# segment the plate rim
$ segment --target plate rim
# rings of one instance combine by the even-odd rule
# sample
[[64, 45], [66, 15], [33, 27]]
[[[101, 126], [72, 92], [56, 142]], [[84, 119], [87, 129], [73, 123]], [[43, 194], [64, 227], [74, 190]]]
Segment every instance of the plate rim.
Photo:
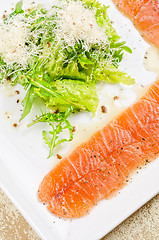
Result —
[[[6, 184], [4, 183], [2, 179], [1, 179], [0, 183], [0, 187], [2, 190], [11, 201], [14, 205], [19, 211], [28, 223], [37, 234], [42, 240], [47, 240], [47, 237], [45, 236], [44, 235], [40, 229], [36, 224], [31, 218], [21, 205], [16, 199], [17, 194], [12, 192], [12, 194]], [[139, 199], [139, 202], [132, 208], [130, 208], [128, 214], [125, 213], [125, 215], [121, 217], [121, 220], [109, 227], [105, 232], [103, 231], [99, 234], [100, 238], [99, 239], [105, 236], [120, 224], [126, 219], [129, 217], [146, 203], [159, 193], [159, 189], [155, 190], [150, 193], [152, 194], [148, 194], [144, 199]], [[17, 2], [19, 0], [15, 1]], [[15, 186], [16, 188], [18, 187], [16, 186]]]
[[[5, 185], [5, 184], [0, 181], [0, 187], [1, 189], [4, 193], [10, 200], [12, 203], [17, 209], [21, 214], [27, 222], [32, 228], [35, 232], [41, 239], [42, 240], [46, 240], [46, 238], [40, 230], [33, 221], [28, 215], [27, 213], [21, 206], [17, 201], [13, 195], [14, 194], [11, 194]], [[106, 231], [101, 233], [100, 236], [99, 240], [105, 236], [118, 226], [133, 214], [149, 201], [156, 196], [159, 192], [159, 190], [156, 190], [151, 194], [143, 201], [140, 200], [138, 205], [131, 209], [132, 210], [128, 213], [130, 214], [125, 214], [125, 216], [123, 216], [120, 222], [116, 224], [116, 223], [112, 226]]]

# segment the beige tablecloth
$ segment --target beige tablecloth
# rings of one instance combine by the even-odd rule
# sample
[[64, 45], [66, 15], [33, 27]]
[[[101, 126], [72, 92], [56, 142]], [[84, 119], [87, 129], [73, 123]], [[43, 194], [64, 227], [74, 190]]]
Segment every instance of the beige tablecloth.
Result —
[[[120, 225], [110, 233], [101, 240], [159, 240], [159, 195], [158, 195], [150, 201]], [[15, 207], [8, 198], [7, 198], [0, 189], [0, 240], [40, 240], [40, 239]]]

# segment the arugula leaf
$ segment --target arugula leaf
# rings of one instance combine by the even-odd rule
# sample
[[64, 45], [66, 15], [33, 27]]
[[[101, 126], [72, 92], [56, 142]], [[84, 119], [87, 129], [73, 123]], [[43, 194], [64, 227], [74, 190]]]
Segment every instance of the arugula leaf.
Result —
[[[60, 113], [43, 113], [39, 116], [37, 116], [35, 120], [30, 124], [27, 126], [29, 127], [37, 123], [42, 122], [47, 122], [52, 129], [52, 130], [48, 132], [44, 131], [42, 132], [44, 141], [48, 145], [49, 149], [50, 149], [48, 158], [50, 158], [53, 154], [55, 147], [60, 144], [64, 142], [67, 142], [72, 141], [73, 137], [73, 127], [67, 119], [69, 117], [73, 110], [72, 108], [68, 108], [66, 112], [64, 113], [58, 112]], [[69, 131], [69, 137], [68, 139], [64, 138], [63, 139], [59, 139], [59, 134], [60, 134], [66, 129], [70, 130]], [[53, 125], [53, 123], [56, 123], [56, 125]]]
[[24, 106], [23, 110], [22, 117], [21, 115], [20, 121], [24, 119], [30, 112], [32, 108], [33, 102], [35, 97], [34, 86], [31, 85], [28, 90], [26, 95], [22, 102], [23, 108]]

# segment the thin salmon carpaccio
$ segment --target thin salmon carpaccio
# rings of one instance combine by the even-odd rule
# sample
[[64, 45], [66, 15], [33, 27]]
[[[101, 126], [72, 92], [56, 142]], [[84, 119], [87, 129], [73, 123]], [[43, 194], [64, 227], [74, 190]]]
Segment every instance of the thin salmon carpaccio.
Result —
[[56, 167], [52, 169], [52, 171], [45, 176], [39, 188], [39, 198], [48, 204], [48, 209], [57, 215], [66, 218], [74, 218], [81, 217], [87, 214], [93, 206], [97, 204], [99, 200], [112, 197], [116, 193], [124, 186], [133, 172], [138, 168], [156, 158], [159, 154], [159, 79], [151, 86], [146, 94], [135, 104], [110, 122], [101, 130], [94, 135], [86, 142], [75, 149], [70, 156], [60, 161]]
[[131, 19], [131, 20], [136, 28], [140, 31], [141, 35], [149, 42], [153, 44], [157, 47], [159, 48], [159, 0], [112, 0], [120, 11], [126, 16]]

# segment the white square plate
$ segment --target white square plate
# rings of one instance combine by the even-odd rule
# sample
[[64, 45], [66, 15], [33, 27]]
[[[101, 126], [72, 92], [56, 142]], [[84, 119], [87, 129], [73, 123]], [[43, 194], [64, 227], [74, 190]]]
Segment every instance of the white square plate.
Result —
[[[13, 89], [2, 87], [0, 89], [0, 177], [1, 187], [19, 209], [26, 219], [32, 226], [42, 239], [49, 240], [94, 240], [99, 239], [109, 232], [131, 214], [159, 192], [159, 159], [155, 161], [135, 175], [133, 179], [117, 196], [110, 200], [103, 200], [92, 210], [90, 214], [80, 219], [70, 220], [60, 219], [49, 212], [46, 209], [38, 200], [37, 195], [37, 190], [40, 182], [47, 172], [51, 170], [56, 161], [54, 157], [47, 160], [48, 149], [44, 145], [42, 140], [41, 131], [45, 125], [40, 125], [27, 129], [26, 124], [31, 121], [33, 116], [30, 116], [16, 128], [13, 127], [13, 123], [17, 122], [20, 116], [21, 105], [16, 103], [17, 98], [22, 99], [24, 95], [24, 91], [19, 87]], [[106, 4], [110, 5], [109, 15], [114, 24], [115, 28], [123, 40], [127, 40], [127, 45], [132, 48], [133, 54], [125, 54], [124, 62], [120, 65], [129, 74], [135, 78], [138, 87], [111, 86], [107, 85], [101, 89], [101, 104], [104, 103], [108, 108], [108, 113], [104, 116], [99, 114], [96, 118], [92, 119], [90, 115], [86, 113], [80, 114], [72, 117], [71, 121], [76, 125], [77, 129], [74, 140], [72, 144], [64, 144], [62, 149], [58, 149], [62, 155], [66, 154], [71, 148], [77, 146], [77, 140], [80, 134], [80, 141], [86, 140], [92, 132], [92, 128], [97, 129], [104, 124], [119, 111], [130, 104], [135, 100], [137, 91], [141, 85], [148, 85], [156, 79], [157, 74], [145, 70], [143, 63], [144, 55], [149, 46], [141, 37], [130, 21], [121, 15], [114, 6], [111, 1], [102, 1]], [[5, 0], [0, 3], [1, 12], [14, 6], [10, 3], [17, 1], [9, 0]], [[114, 103], [111, 98], [117, 94], [122, 95], [121, 100]], [[20, 90], [20, 95], [13, 94], [16, 89]], [[83, 130], [79, 131], [79, 126], [83, 126]], [[35, 114], [35, 109], [31, 115]], [[6, 118], [9, 114], [10, 118]]]

